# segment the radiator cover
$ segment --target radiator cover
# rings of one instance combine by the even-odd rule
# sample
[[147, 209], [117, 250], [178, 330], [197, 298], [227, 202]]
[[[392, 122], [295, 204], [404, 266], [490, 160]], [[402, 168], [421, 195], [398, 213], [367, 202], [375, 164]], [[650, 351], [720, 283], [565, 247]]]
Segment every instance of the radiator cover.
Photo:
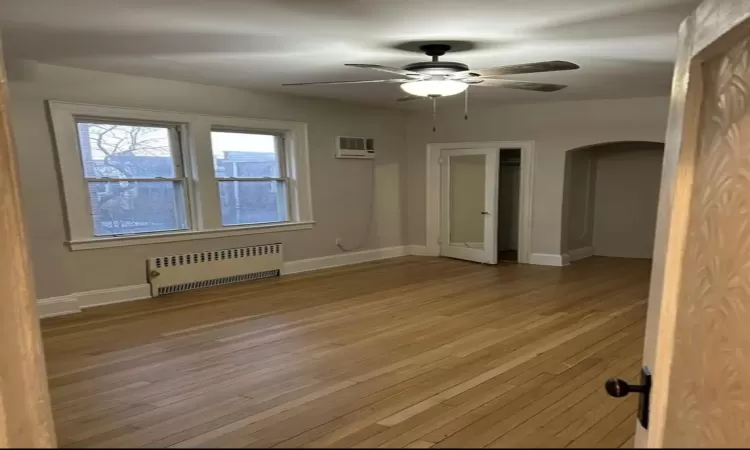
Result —
[[154, 297], [165, 294], [219, 285], [275, 276], [279, 276], [283, 263], [283, 247], [281, 243], [254, 246], [166, 256], [151, 258], [147, 259], [148, 278], [151, 288], [151, 293]]

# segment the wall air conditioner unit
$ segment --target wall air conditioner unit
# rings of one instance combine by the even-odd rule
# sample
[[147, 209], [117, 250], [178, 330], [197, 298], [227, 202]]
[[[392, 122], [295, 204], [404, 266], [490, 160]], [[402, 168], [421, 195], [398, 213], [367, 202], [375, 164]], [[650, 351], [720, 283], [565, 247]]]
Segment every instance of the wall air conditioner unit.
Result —
[[345, 159], [374, 159], [375, 155], [374, 143], [374, 139], [368, 138], [339, 136], [337, 139], [337, 148], [335, 156], [336, 158]]

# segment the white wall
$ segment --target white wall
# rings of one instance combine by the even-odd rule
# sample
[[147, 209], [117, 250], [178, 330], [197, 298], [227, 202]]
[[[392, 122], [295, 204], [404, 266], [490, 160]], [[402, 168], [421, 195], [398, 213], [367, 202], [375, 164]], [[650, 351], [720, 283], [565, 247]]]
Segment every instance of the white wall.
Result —
[[668, 109], [668, 97], [649, 98], [614, 99], [519, 105], [482, 105], [473, 107], [468, 121], [464, 121], [461, 100], [451, 98], [439, 102], [440, 107], [436, 132], [432, 132], [431, 115], [428, 107], [410, 115], [408, 125], [408, 230], [410, 244], [425, 244], [425, 148], [428, 143], [494, 141], [534, 141], [536, 149], [535, 173], [533, 186], [534, 204], [532, 215], [532, 253], [560, 254], [562, 231], [565, 151], [585, 146], [613, 141], [664, 141]]
[[588, 249], [593, 246], [595, 210], [596, 174], [596, 148], [592, 149], [580, 149], [567, 152], [566, 157], [564, 192], [562, 245], [563, 253], [577, 250]]
[[[404, 112], [301, 97], [251, 92], [242, 90], [44, 65], [39, 65], [33, 80], [10, 82], [10, 110], [19, 156], [23, 198], [31, 245], [31, 254], [39, 297], [63, 296], [71, 293], [146, 283], [145, 262], [147, 257], [273, 242], [284, 242], [287, 261], [340, 253], [334, 241], [340, 236], [348, 246], [356, 245], [367, 226], [373, 162], [333, 159], [335, 135], [367, 136], [375, 138], [378, 153], [375, 168], [377, 187], [375, 228], [364, 249], [405, 245], [405, 191], [403, 183], [406, 178], [405, 123]], [[64, 244], [66, 237], [58, 175], [44, 101], [51, 100], [221, 115], [301, 121], [308, 122], [314, 220], [318, 222], [312, 230], [96, 250], [70, 252]]]
[[[24, 199], [39, 297], [61, 296], [77, 292], [146, 283], [144, 271], [146, 257], [272, 242], [284, 242], [287, 261], [340, 253], [334, 242], [340, 236], [347, 245], [356, 245], [367, 225], [372, 168], [370, 162], [333, 159], [335, 135], [361, 135], [375, 138], [378, 154], [375, 164], [377, 188], [374, 232], [363, 248], [379, 248], [409, 244], [425, 245], [425, 147], [431, 142], [502, 141], [535, 141], [536, 152], [532, 225], [532, 253], [561, 253], [563, 188], [565, 151], [598, 143], [627, 140], [663, 141], [668, 101], [666, 97], [568, 102], [522, 105], [474, 105], [469, 121], [463, 121], [460, 99], [442, 100], [437, 133], [433, 133], [428, 108], [412, 113], [339, 102], [273, 94], [44, 65], [39, 65], [32, 80], [10, 82], [10, 106], [18, 150]], [[70, 252], [65, 246], [64, 216], [54, 152], [46, 118], [45, 99], [84, 103], [308, 122], [309, 132], [313, 205], [316, 227], [311, 230], [175, 243]]]
[[651, 258], [653, 253], [653, 245], [656, 222], [663, 154], [663, 144], [635, 143], [624, 143], [614, 148], [607, 148], [596, 151], [596, 177], [595, 210], [593, 241], [595, 254], [603, 256], [638, 258]]

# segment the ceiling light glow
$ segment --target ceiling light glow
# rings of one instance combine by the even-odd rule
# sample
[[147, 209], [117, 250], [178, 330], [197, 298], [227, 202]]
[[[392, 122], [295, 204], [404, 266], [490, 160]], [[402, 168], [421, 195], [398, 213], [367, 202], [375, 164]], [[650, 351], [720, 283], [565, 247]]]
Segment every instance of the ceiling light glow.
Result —
[[422, 97], [433, 96], [449, 96], [459, 94], [463, 92], [468, 88], [468, 84], [454, 80], [427, 80], [423, 81], [406, 82], [400, 85], [401, 89], [409, 94]]

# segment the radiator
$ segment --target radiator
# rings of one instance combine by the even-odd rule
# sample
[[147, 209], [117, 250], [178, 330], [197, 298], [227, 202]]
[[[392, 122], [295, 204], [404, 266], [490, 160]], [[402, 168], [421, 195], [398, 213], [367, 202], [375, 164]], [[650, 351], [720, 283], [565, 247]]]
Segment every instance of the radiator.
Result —
[[151, 286], [151, 293], [154, 297], [165, 294], [269, 277], [279, 276], [283, 261], [281, 243], [270, 244], [246, 247], [149, 258], [147, 262], [148, 270], [148, 279]]

